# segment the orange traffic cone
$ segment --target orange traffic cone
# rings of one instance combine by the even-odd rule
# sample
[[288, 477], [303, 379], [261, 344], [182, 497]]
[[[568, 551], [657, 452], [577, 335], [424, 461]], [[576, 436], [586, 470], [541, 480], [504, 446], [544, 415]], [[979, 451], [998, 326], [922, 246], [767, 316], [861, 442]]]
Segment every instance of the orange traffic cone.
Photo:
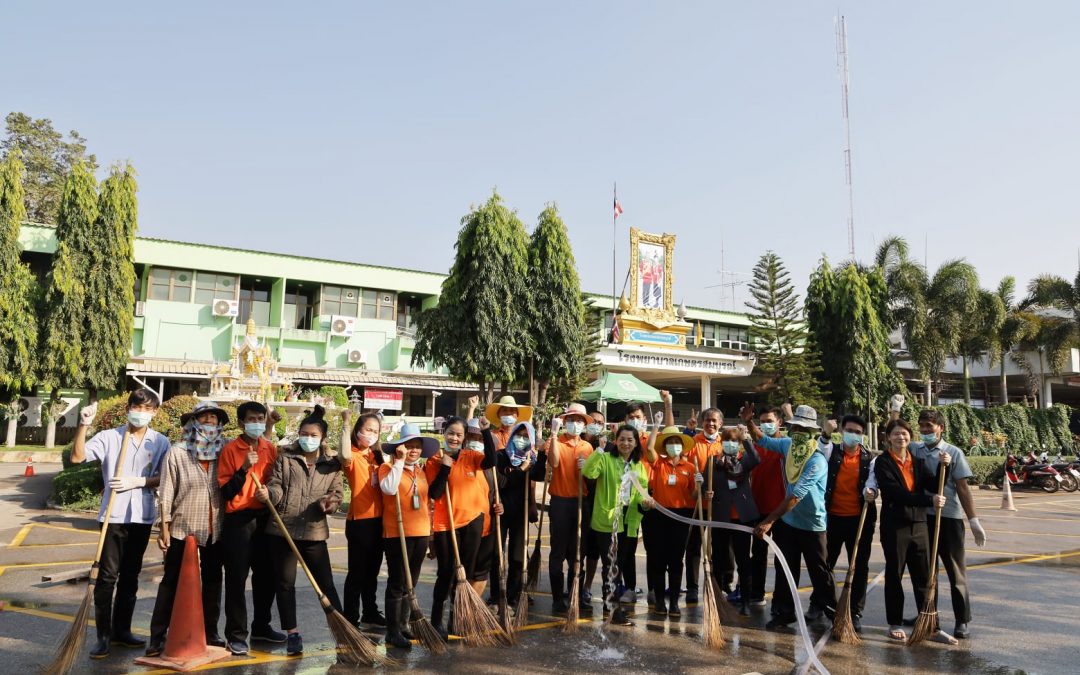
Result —
[[1003, 492], [1002, 503], [1000, 509], [1010, 511], [1017, 511], [1017, 510], [1013, 502], [1013, 497], [1011, 491], [1010, 478], [1005, 474], [1003, 482]]
[[33, 466], [33, 459], [32, 455], [28, 458], [24, 473], [24, 477], [31, 477], [35, 476], [35, 472]]
[[157, 657], [141, 657], [134, 659], [137, 664], [162, 667], [179, 671], [189, 671], [202, 665], [230, 657], [229, 652], [224, 648], [208, 646], [205, 640], [205, 630], [202, 605], [200, 568], [196, 540], [192, 534], [185, 539], [184, 555], [166, 641], [163, 653]]

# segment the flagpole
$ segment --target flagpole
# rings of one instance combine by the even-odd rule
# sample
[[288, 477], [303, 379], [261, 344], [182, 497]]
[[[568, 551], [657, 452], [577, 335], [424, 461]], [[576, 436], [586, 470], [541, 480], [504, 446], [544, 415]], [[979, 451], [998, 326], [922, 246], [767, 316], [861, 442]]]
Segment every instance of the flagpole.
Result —
[[[617, 218], [618, 214], [615, 205], [617, 205], [617, 183], [613, 183], [613, 204], [612, 208], [613, 220], [613, 236], [612, 259], [612, 300], [613, 322], [615, 321], [617, 307], [616, 288], [616, 257], [617, 235]], [[610, 334], [608, 337], [610, 343]]]

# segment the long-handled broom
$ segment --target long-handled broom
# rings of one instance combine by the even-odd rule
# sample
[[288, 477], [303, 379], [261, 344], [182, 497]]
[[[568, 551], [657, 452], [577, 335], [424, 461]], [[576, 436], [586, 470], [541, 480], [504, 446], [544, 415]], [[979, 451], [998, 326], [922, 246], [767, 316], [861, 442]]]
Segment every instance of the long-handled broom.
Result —
[[[718, 588], [712, 573], [711, 558], [711, 528], [701, 526], [701, 533], [704, 586], [702, 613], [702, 634], [705, 645], [711, 649], [720, 649], [724, 647], [725, 643], [718, 601]], [[708, 491], [713, 491], [713, 461], [711, 457], [707, 459], [707, 481]], [[697, 500], [697, 517], [701, 519], [702, 511], [702, 497], [699, 489]], [[712, 502], [710, 498], [708, 509], [708, 519], [711, 523], [712, 507]]]
[[458, 543], [454, 526], [454, 516], [449, 484], [444, 494], [446, 499], [452, 545], [456, 566], [454, 586], [453, 632], [461, 637], [470, 646], [495, 646], [509, 641], [504, 636], [502, 628], [488, 610], [483, 600], [466, 578], [466, 571], [461, 562]]
[[858, 644], [862, 641], [854, 629], [851, 610], [851, 586], [853, 579], [864, 525], [867, 514], [869, 502], [864, 499], [863, 505], [858, 523], [858, 527], [846, 576], [843, 591], [839, 599], [831, 633], [832, 638], [844, 644]]
[[539, 514], [538, 527], [534, 548], [528, 560], [526, 590], [533, 592], [537, 591], [541, 561], [541, 541], [548, 490], [552, 477], [550, 463], [546, 468], [544, 486], [542, 490], [542, 498], [538, 505]]
[[528, 557], [528, 531], [529, 517], [528, 498], [531, 487], [531, 482], [526, 472], [525, 479], [525, 492], [523, 505], [522, 558], [521, 581], [522, 587], [519, 592], [513, 619], [513, 629], [519, 629], [526, 625], [528, 618], [529, 596], [525, 581], [527, 577]]
[[[936, 633], [938, 629], [938, 617], [936, 605], [936, 601], [938, 562], [938, 552], [942, 507], [935, 507], [935, 526], [930, 555], [930, 561], [931, 567], [924, 605], [917, 618], [913, 629], [906, 643], [909, 647], [928, 638]], [[941, 466], [939, 474], [937, 496], [943, 496], [946, 468]]]
[[[339, 660], [350, 664], [361, 665], [396, 665], [396, 661], [379, 652], [375, 644], [361, 632], [339, 612], [335, 609], [321, 588], [301, 555], [274, 505], [267, 501], [266, 505], [310, 583], [318, 598], [326, 617], [328, 627], [336, 643]], [[253, 472], [249, 473], [257, 488], [262, 485], [257, 475]]]
[[[116, 492], [111, 490], [107, 503], [96, 552], [90, 571], [86, 593], [63, 640], [59, 643], [52, 662], [42, 671], [47, 675], [64, 675], [72, 669], [76, 657], [82, 650], [85, 638], [85, 630], [88, 622], [90, 607], [93, 601], [93, 594], [99, 572], [101, 555], [109, 526]], [[114, 471], [114, 478], [118, 478], [125, 463], [129, 437], [129, 430], [126, 426], [121, 441], [120, 455]]]
[[[408, 549], [404, 529], [400, 495], [396, 495], [394, 501], [396, 509], [398, 534], [402, 552], [402, 562], [407, 596], [410, 603], [410, 627], [414, 635], [426, 649], [435, 654], [441, 654], [445, 652], [446, 648], [441, 636], [421, 610], [415, 591], [409, 561]], [[454, 525], [451, 519], [451, 530]]]
[[578, 476], [577, 521], [576, 527], [574, 568], [569, 598], [569, 606], [563, 628], [563, 632], [576, 632], [578, 626], [580, 592], [581, 552], [582, 548], [581, 537], [581, 527], [583, 504], [584, 478], [579, 469]]
[[[500, 591], [497, 606], [498, 622], [512, 645], [514, 641], [513, 627], [508, 605], [507, 590], [507, 571], [506, 558], [502, 544], [501, 517], [496, 510], [494, 520], [494, 531], [497, 556], [499, 579], [499, 587]], [[494, 490], [494, 504], [498, 507], [501, 503], [497, 477], [493, 482]]]

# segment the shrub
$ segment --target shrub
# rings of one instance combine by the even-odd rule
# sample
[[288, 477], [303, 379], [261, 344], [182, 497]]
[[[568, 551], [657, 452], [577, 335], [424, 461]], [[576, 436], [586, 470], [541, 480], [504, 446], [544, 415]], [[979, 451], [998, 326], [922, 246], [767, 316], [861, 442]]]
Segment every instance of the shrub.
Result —
[[[199, 399], [189, 395], [180, 395], [164, 401], [151, 423], [150, 427], [166, 436], [174, 443], [180, 439], [182, 431], [180, 416], [193, 410]], [[124, 394], [99, 402], [98, 412], [93, 429], [88, 433], [93, 434], [100, 430], [118, 427], [126, 422], [126, 406], [128, 395]], [[229, 438], [237, 435], [242, 431], [237, 423], [236, 408], [237, 404], [233, 402], [219, 404], [221, 408], [227, 412], [230, 418], [229, 424], [224, 427], [224, 434]]]
[[62, 506], [92, 508], [95, 503], [100, 505], [100, 497], [104, 488], [100, 462], [94, 461], [68, 467], [58, 473], [53, 482], [53, 500]]
[[[976, 409], [960, 403], [936, 407], [946, 419], [945, 440], [973, 455], [1002, 455], [1006, 451], [1024, 454], [1031, 450], [1045, 448], [1055, 452], [1061, 450], [1070, 451], [1073, 447], [1073, 440], [1068, 426], [1071, 410], [1065, 405], [1055, 405], [1048, 409], [1034, 409], [1015, 403], [983, 409]], [[987, 443], [984, 432], [994, 435], [1004, 435], [1006, 440], [1004, 450], [993, 443]], [[909, 420], [914, 428], [917, 417], [917, 411]], [[972, 437], [979, 441], [975, 449], [970, 446]]]
[[327, 385], [322, 387], [318, 391], [319, 395], [330, 401], [338, 408], [345, 408], [349, 406], [349, 401], [348, 394], [345, 388], [338, 386]]
[[967, 457], [968, 463], [972, 471], [972, 476], [969, 480], [969, 484], [976, 486], [979, 485], [992, 485], [1002, 478], [1004, 469], [1004, 457], [982, 456], [975, 457]]

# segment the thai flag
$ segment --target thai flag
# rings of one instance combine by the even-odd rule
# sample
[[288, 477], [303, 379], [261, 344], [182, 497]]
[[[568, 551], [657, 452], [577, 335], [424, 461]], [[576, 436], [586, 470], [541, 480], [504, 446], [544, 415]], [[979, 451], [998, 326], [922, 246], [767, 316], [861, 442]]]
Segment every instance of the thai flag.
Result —
[[616, 197], [614, 200], [614, 218], [616, 218], [623, 213], [623, 209]]

